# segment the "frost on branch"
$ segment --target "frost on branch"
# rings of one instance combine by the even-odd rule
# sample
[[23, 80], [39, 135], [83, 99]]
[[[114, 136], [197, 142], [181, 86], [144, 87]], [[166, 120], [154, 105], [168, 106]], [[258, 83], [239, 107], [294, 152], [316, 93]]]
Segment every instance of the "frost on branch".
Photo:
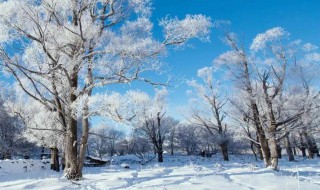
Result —
[[199, 69], [197, 72], [197, 76], [199, 77], [207, 83], [211, 83], [212, 82], [212, 78], [213, 68], [211, 67], [206, 67]]
[[171, 19], [167, 17], [166, 18], [161, 20], [159, 25], [163, 27], [163, 28], [165, 40], [164, 44], [179, 44], [183, 45], [188, 39], [193, 38], [197, 38], [203, 41], [209, 41], [209, 39], [210, 29], [212, 25], [210, 16], [208, 17], [201, 15], [187, 15], [185, 19], [181, 20], [180, 20], [176, 18]]
[[308, 63], [319, 62], [320, 60], [320, 53], [308, 53], [310, 54], [306, 54], [304, 60], [307, 64]]
[[314, 51], [318, 49], [319, 48], [315, 45], [310, 43], [307, 43], [303, 45], [302, 48], [303, 51], [308, 52]]
[[145, 17], [147, 17], [151, 16], [152, 10], [150, 4], [151, 6], [151, 1], [149, 0], [129, 0], [130, 4], [134, 9], [135, 13], [139, 15], [139, 14]]
[[242, 57], [235, 51], [228, 51], [222, 54], [213, 61], [214, 63], [218, 65], [229, 64], [236, 64], [241, 63], [242, 59]]
[[263, 33], [257, 35], [254, 39], [250, 47], [250, 51], [251, 50], [254, 52], [256, 52], [260, 50], [265, 48], [268, 42], [272, 42], [277, 40], [281, 38], [282, 37], [287, 36], [290, 34], [284, 30], [284, 29], [280, 27], [276, 27], [271, 29], [270, 29]]

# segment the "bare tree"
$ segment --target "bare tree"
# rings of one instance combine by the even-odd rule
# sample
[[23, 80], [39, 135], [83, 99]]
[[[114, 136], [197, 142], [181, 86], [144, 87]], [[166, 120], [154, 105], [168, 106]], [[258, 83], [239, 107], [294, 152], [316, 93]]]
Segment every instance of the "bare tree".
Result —
[[221, 94], [218, 91], [220, 90], [216, 87], [220, 84], [214, 82], [212, 77], [213, 75], [213, 68], [206, 67], [198, 70], [198, 77], [202, 78], [203, 85], [198, 83], [194, 80], [187, 83], [194, 88], [196, 92], [199, 99], [198, 101], [193, 103], [193, 104], [197, 105], [191, 108], [191, 113], [187, 116], [187, 120], [193, 124], [207, 129], [207, 132], [217, 139], [217, 144], [220, 146], [223, 157], [225, 161], [229, 161], [228, 154], [228, 150], [227, 125], [223, 123], [226, 116], [223, 110], [223, 107], [227, 102], [226, 98], [223, 98]]
[[101, 160], [103, 155], [108, 154], [109, 156], [113, 156], [117, 151], [115, 145], [116, 147], [116, 143], [124, 138], [124, 132], [116, 129], [117, 128], [112, 127], [108, 127], [104, 125], [96, 127], [95, 127], [90, 130], [89, 135], [90, 133], [89, 140], [89, 144], [91, 153], [93, 153], [100, 157]]
[[[141, 135], [139, 130], [134, 130], [132, 135], [129, 141], [128, 142], [128, 153], [136, 155], [140, 160], [141, 164], [143, 165], [154, 159], [155, 157], [155, 155], [152, 153], [152, 144], [149, 139], [142, 135]], [[154, 155], [154, 156], [150, 156], [153, 155]]]
[[178, 145], [181, 150], [187, 153], [187, 155], [197, 154], [200, 150], [201, 138], [200, 132], [201, 130], [198, 126], [192, 125], [183, 124], [179, 124], [177, 128]]

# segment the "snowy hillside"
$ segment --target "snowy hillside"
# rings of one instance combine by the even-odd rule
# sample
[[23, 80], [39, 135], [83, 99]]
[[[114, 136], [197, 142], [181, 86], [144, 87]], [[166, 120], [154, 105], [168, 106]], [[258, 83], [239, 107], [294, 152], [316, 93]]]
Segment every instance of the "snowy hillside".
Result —
[[[128, 157], [123, 158], [119, 157], [114, 158], [112, 165], [98, 168], [84, 168], [84, 175], [85, 180], [73, 183], [64, 178], [62, 172], [58, 173], [50, 171], [48, 165], [36, 160], [0, 161], [0, 190], [35, 189], [43, 190], [46, 189], [153, 189], [151, 190], [164, 189], [176, 190], [183, 189], [193, 190], [208, 189], [264, 189], [268, 190], [275, 189], [306, 189], [311, 190], [320, 188], [320, 160], [301, 160], [289, 163], [285, 161], [286, 157], [280, 160], [280, 170], [277, 172], [262, 166], [260, 162], [256, 162], [248, 156], [237, 156], [231, 155], [229, 163], [218, 159], [222, 157], [215, 155], [214, 158], [205, 158], [197, 156], [165, 156], [165, 162], [162, 164], [152, 162], [143, 166], [136, 163]], [[130, 165], [129, 169], [122, 168], [125, 165]], [[27, 171], [24, 166], [28, 167]]]

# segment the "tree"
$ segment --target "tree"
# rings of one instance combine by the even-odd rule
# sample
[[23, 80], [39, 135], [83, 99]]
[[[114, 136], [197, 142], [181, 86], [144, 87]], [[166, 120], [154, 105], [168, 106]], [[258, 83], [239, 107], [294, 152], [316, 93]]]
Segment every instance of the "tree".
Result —
[[[9, 0], [0, 2], [0, 9], [5, 11], [0, 12], [0, 42], [1, 46], [0, 51], [1, 63], [3, 70], [13, 76], [26, 95], [37, 101], [48, 110], [56, 113], [59, 121], [64, 129], [66, 166], [65, 173], [68, 179], [78, 180], [82, 178], [82, 171], [89, 133], [89, 117], [95, 114], [89, 110], [89, 102], [94, 88], [111, 84], [128, 83], [135, 80], [152, 83], [149, 79], [144, 78], [140, 75], [145, 71], [156, 70], [161, 66], [158, 57], [165, 51], [169, 45], [183, 45], [191, 38], [198, 38], [202, 40], [207, 40], [211, 24], [210, 19], [202, 15], [188, 15], [182, 20], [166, 18], [161, 20], [159, 25], [163, 27], [164, 39], [160, 42], [152, 37], [152, 29], [153, 25], [150, 20], [152, 10], [150, 0], [87, 0], [83, 1], [75, 0], [59, 0], [55, 1], [49, 0], [39, 1]], [[82, 128], [82, 136], [80, 141], [77, 140], [77, 118], [81, 118]], [[19, 44], [19, 51], [15, 51], [14, 44]]]
[[15, 89], [15, 98], [10, 100], [6, 100], [6, 108], [9, 113], [19, 119], [24, 127], [21, 133], [23, 137], [27, 139], [29, 142], [34, 143], [40, 147], [44, 147], [51, 150], [51, 169], [56, 171], [60, 171], [59, 166], [59, 150], [63, 151], [64, 146], [63, 145], [65, 139], [64, 134], [65, 132], [63, 126], [59, 122], [55, 112], [48, 111], [37, 101], [31, 98], [25, 97], [23, 95], [19, 89]]
[[175, 123], [177, 124], [173, 124], [169, 126], [168, 139], [168, 147], [171, 155], [174, 155], [174, 150], [177, 146], [177, 130], [178, 122]]
[[22, 119], [15, 115], [11, 113], [12, 106], [9, 102], [14, 100], [15, 96], [14, 92], [11, 88], [7, 86], [0, 82], [0, 89], [7, 89], [0, 92], [0, 159], [6, 158], [10, 160], [13, 155], [20, 156], [24, 156], [29, 157], [32, 152], [37, 148], [35, 144], [27, 141], [25, 134], [25, 129], [26, 127]]
[[203, 85], [194, 80], [188, 82], [189, 85], [194, 88], [196, 92], [199, 99], [193, 103], [194, 107], [191, 108], [191, 113], [187, 116], [187, 120], [193, 124], [205, 128], [211, 135], [217, 139], [216, 143], [220, 146], [224, 161], [229, 161], [228, 154], [228, 150], [227, 125], [223, 123], [224, 118], [225, 120], [226, 115], [223, 111], [223, 106], [227, 103], [226, 99], [222, 98], [218, 88], [216, 87], [220, 84], [214, 83], [213, 74], [213, 68], [205, 67], [197, 71], [199, 75], [197, 76], [201, 78]]
[[186, 152], [188, 156], [189, 155], [190, 155], [198, 153], [200, 150], [199, 145], [200, 147], [201, 142], [200, 138], [201, 136], [200, 134], [201, 130], [198, 126], [186, 124], [179, 124], [177, 127], [177, 131], [178, 147], [182, 149], [182, 151]]
[[[136, 155], [140, 160], [141, 164], [143, 165], [152, 160], [156, 157], [152, 152], [152, 144], [148, 138], [140, 134], [139, 130], [134, 130], [132, 135], [128, 143], [128, 153]], [[150, 152], [153, 156], [150, 156]]]
[[[310, 95], [304, 96], [300, 93], [292, 95], [289, 87], [292, 81], [288, 79], [288, 72], [298, 64], [304, 65], [305, 60], [297, 58], [297, 53], [301, 48], [301, 41], [288, 41], [286, 37], [290, 34], [278, 26], [258, 35], [254, 38], [248, 52], [245, 48], [238, 45], [237, 36], [233, 33], [227, 33], [225, 41], [230, 46], [232, 50], [221, 55], [214, 61], [217, 67], [221, 66], [226, 68], [236, 80], [237, 89], [241, 91], [241, 101], [245, 106], [238, 105], [233, 101], [235, 107], [237, 107], [243, 118], [250, 120], [256, 130], [266, 166], [270, 166], [276, 170], [278, 165], [278, 159], [279, 155], [277, 150], [280, 140], [288, 136], [291, 131], [298, 126], [297, 123], [301, 118], [305, 114], [317, 107], [313, 104], [318, 95]], [[292, 103], [298, 96], [299, 98], [299, 104]], [[252, 112], [247, 112], [248, 106]]]
[[17, 117], [11, 116], [9, 115], [4, 106], [4, 103], [1, 96], [0, 99], [0, 158], [12, 159], [11, 158], [13, 153], [17, 151], [19, 144], [20, 146], [19, 140], [20, 142], [23, 138], [22, 134], [23, 130], [23, 125], [22, 127], [21, 123]]
[[165, 117], [166, 112], [167, 110], [166, 106], [166, 102], [167, 90], [164, 88], [160, 90], [156, 89], [154, 99], [147, 96], [141, 96], [146, 98], [141, 100], [137, 103], [141, 105], [132, 109], [135, 114], [135, 122], [134, 126], [146, 136], [150, 141], [153, 145], [158, 156], [158, 162], [163, 162], [164, 143], [167, 139], [171, 128], [179, 122], [170, 117]]
[[109, 156], [113, 156], [117, 151], [115, 146], [117, 142], [123, 139], [124, 137], [124, 132], [116, 129], [115, 127], [110, 127], [103, 125], [102, 125], [90, 129], [90, 135], [89, 139], [90, 151], [101, 158], [102, 159], [102, 155], [108, 154]]

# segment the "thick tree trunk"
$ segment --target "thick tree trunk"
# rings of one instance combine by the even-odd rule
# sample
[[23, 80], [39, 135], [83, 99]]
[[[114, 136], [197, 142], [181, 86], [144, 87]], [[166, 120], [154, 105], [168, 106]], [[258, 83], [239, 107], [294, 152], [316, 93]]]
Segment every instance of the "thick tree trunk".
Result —
[[160, 150], [158, 152], [158, 162], [163, 162], [163, 152], [164, 151]]
[[72, 180], [78, 180], [82, 178], [81, 174], [78, 174], [77, 167], [77, 121], [75, 120], [71, 117], [71, 118], [69, 121], [69, 123], [66, 138], [65, 157], [66, 164], [65, 171], [65, 175], [67, 179]]
[[272, 134], [269, 140], [270, 150], [271, 155], [270, 164], [269, 166], [273, 167], [272, 168], [272, 169], [277, 170], [278, 166], [278, 158], [277, 143], [275, 138]]
[[229, 161], [228, 155], [228, 151], [227, 144], [225, 143], [221, 143], [223, 144], [220, 144], [221, 151], [223, 156], [224, 161]]
[[289, 162], [295, 161], [294, 160], [294, 154], [293, 154], [291, 145], [290, 140], [288, 135], [287, 135], [284, 140], [285, 142], [286, 154], [287, 152]]
[[56, 147], [52, 147], [51, 149], [50, 147], [51, 153], [51, 162], [50, 160], [51, 166], [51, 170], [53, 170], [59, 172], [60, 170], [59, 166], [59, 162], [58, 149]]
[[[65, 175], [67, 179], [72, 180], [78, 180], [82, 178], [82, 174], [78, 172], [78, 166], [77, 137], [77, 121], [72, 114], [73, 113], [69, 113], [68, 118], [68, 123], [66, 132], [66, 139], [65, 156], [66, 162]], [[71, 85], [72, 91], [76, 91], [78, 84], [78, 79], [77, 75], [73, 74], [74, 77], [71, 80], [72, 84]], [[75, 92], [71, 92], [69, 99], [71, 103], [75, 101], [76, 101], [77, 97], [75, 94]]]
[[88, 113], [88, 107], [89, 106], [85, 105], [83, 110], [82, 127], [82, 135], [80, 145], [78, 162], [78, 166], [77, 171], [78, 175], [82, 177], [82, 171], [84, 163], [85, 156], [87, 145], [88, 138], [89, 132], [89, 128]]
[[258, 107], [256, 102], [253, 98], [256, 95], [254, 95], [251, 83], [250, 74], [247, 60], [246, 59], [245, 55], [243, 55], [244, 59], [244, 61], [242, 64], [243, 68], [244, 66], [244, 71], [243, 71], [246, 87], [246, 91], [250, 97], [252, 97], [250, 100], [250, 106], [252, 111], [253, 117], [253, 122], [255, 126], [259, 139], [260, 147], [261, 145], [261, 150], [263, 157], [265, 165], [266, 166], [268, 166], [270, 162], [270, 150], [268, 146], [268, 140], [266, 139], [264, 130], [262, 127], [260, 119], [260, 115]]
[[266, 139], [265, 132], [263, 128], [262, 127], [259, 116], [259, 111], [256, 103], [252, 100], [251, 101], [251, 107], [253, 114], [255, 127], [256, 127], [257, 134], [261, 148], [261, 150], [263, 157], [264, 163], [266, 167], [270, 164], [270, 150], [268, 144], [268, 139]]
[[268, 144], [268, 140], [266, 138], [263, 130], [260, 130], [258, 134], [259, 136], [259, 143], [260, 141], [261, 150], [263, 157], [264, 163], [266, 167], [270, 165], [271, 154], [270, 153], [270, 149]]

